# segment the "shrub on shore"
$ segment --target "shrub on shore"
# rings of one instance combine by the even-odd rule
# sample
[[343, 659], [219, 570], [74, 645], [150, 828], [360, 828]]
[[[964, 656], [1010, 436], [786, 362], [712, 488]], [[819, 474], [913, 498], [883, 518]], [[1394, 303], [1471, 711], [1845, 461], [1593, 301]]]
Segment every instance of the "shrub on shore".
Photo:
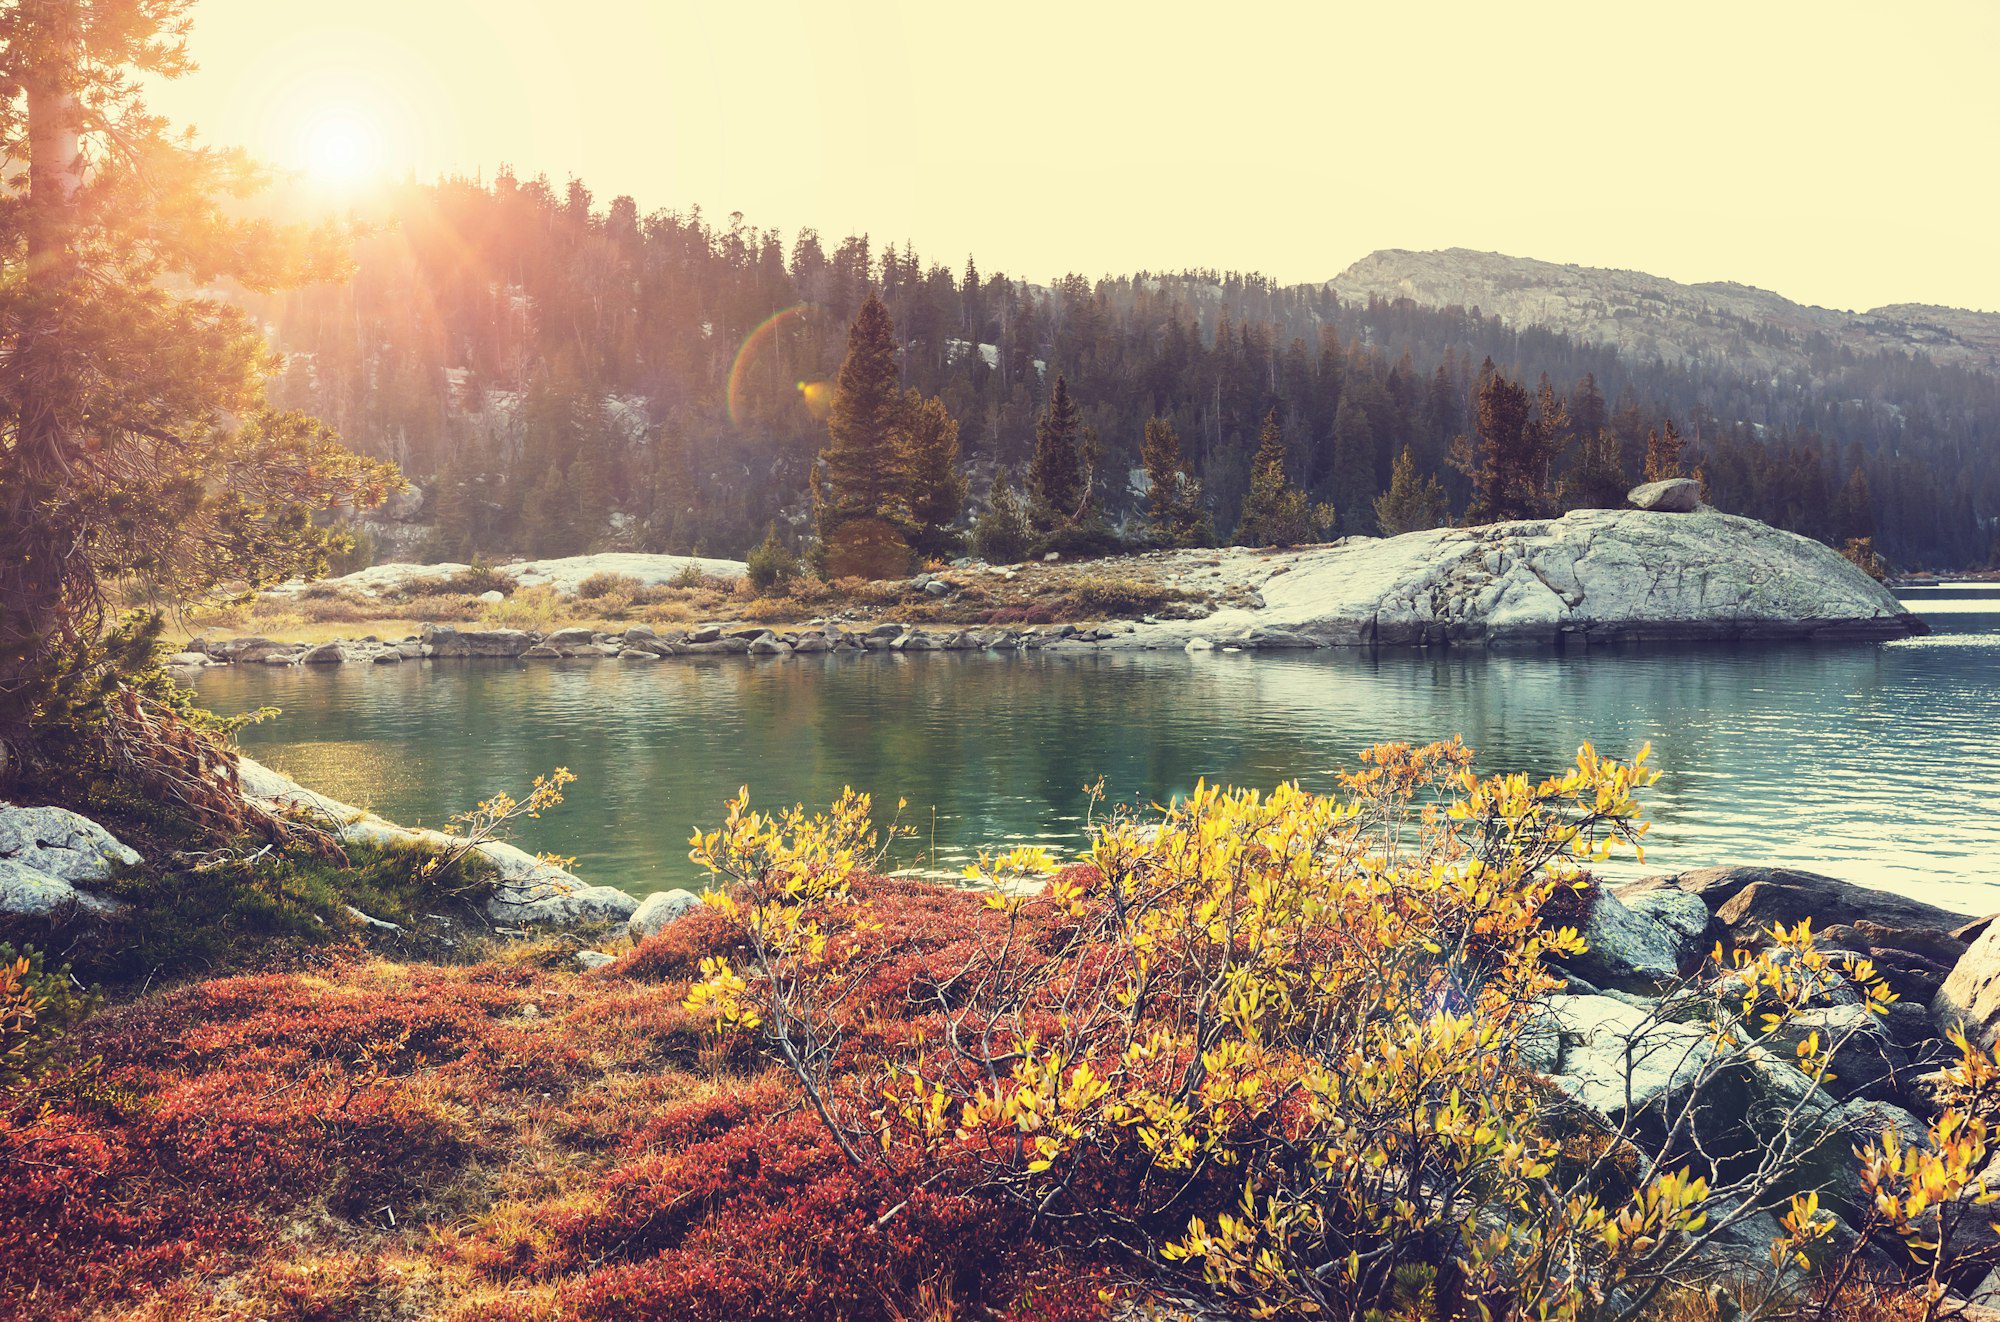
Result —
[[774, 524], [767, 531], [766, 538], [746, 556], [746, 577], [752, 587], [761, 593], [785, 587], [797, 574], [799, 569], [798, 557], [778, 538]]
[[[1056, 1242], [1111, 1250], [1143, 1296], [1197, 1297], [1233, 1316], [1637, 1318], [1700, 1287], [1719, 1237], [1772, 1225], [1768, 1245], [1731, 1249], [1752, 1296], [1744, 1316], [1804, 1316], [1817, 1270], [1835, 1296], [1878, 1287], [1934, 1300], [1991, 1262], [1976, 1236], [1988, 1127], [2000, 1118], [2000, 1064], [1963, 1044], [1926, 1141], [1859, 1140], [1858, 1200], [1822, 1204], [1825, 1162], [1856, 1141], [1821, 1109], [1793, 1101], [1699, 1132], [1691, 1114], [1738, 1115], [1782, 1055], [1809, 1096], [1857, 1029], [1807, 1031], [1837, 991], [1877, 1014], [1895, 999], [1869, 961], [1818, 950], [1808, 925], [1774, 931], [1766, 950], [1730, 954], [1666, 994], [1645, 1019], [1682, 1059], [1658, 1096], [1630, 1093], [1618, 1120], [1554, 1091], [1522, 1054], [1563, 980], [1548, 964], [1585, 949], [1553, 901], [1587, 883], [1581, 866], [1641, 837], [1635, 796], [1652, 773], [1583, 751], [1572, 771], [1545, 781], [1472, 775], [1463, 747], [1373, 749], [1334, 797], [1283, 786], [1269, 795], [1204, 788], [1150, 819], [1114, 814], [1079, 865], [1058, 872], [1039, 849], [981, 860], [991, 919], [904, 993], [930, 988], [921, 1016], [893, 1035], [867, 1021], [905, 961], [880, 939], [887, 917], [849, 879], [881, 853], [865, 799], [847, 795], [827, 813], [762, 815], [738, 798], [721, 830], [696, 837], [695, 856], [730, 884], [710, 897], [736, 933], [737, 955], [708, 957], [686, 1005], [753, 1036], [796, 1076], [808, 1105], [852, 1164], [928, 1187], [961, 1187], [1035, 1219]], [[1884, 1283], [1867, 1255], [1901, 1239], [1910, 1269]], [[1020, 883], [1039, 877], [1047, 890], [1023, 899]]]

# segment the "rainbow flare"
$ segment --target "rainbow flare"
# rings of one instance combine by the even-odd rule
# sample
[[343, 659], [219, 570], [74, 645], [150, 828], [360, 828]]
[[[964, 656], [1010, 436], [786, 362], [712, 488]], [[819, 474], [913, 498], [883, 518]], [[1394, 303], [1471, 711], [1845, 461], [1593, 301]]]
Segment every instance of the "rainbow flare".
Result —
[[756, 352], [773, 334], [780, 324], [809, 310], [809, 304], [799, 303], [782, 309], [768, 317], [751, 330], [738, 349], [728, 374], [726, 390], [727, 413], [732, 426], [740, 427], [743, 423], [743, 404], [742, 393], [749, 364]]

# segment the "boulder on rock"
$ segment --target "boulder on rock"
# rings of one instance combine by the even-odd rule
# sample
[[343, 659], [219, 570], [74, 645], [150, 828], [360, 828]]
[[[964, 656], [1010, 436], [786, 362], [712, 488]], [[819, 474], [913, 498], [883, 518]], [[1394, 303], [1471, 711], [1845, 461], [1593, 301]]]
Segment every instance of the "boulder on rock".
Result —
[[1635, 486], [1627, 494], [1627, 502], [1636, 509], [1667, 513], [1693, 513], [1701, 506], [1701, 482], [1691, 478], [1671, 478]]
[[117, 867], [140, 863], [140, 856], [95, 821], [74, 812], [53, 806], [21, 807], [0, 803], [0, 861], [12, 862], [69, 883], [103, 880]]

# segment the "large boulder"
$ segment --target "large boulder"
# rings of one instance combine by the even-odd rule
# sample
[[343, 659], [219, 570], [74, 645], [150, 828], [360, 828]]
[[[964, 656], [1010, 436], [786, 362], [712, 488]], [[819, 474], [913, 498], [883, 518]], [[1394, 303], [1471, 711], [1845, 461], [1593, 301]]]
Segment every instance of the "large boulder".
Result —
[[545, 876], [538, 880], [512, 881], [502, 878], [486, 905], [487, 916], [496, 922], [515, 926], [609, 924], [627, 921], [638, 906], [635, 897], [609, 886], [587, 886], [563, 872], [561, 877]]
[[126, 907], [120, 902], [88, 893], [66, 880], [10, 860], [0, 860], [0, 919], [19, 918], [58, 920], [74, 915], [109, 916]]
[[1696, 1080], [1714, 1052], [1708, 1032], [1701, 1027], [1669, 1021], [1624, 1000], [1598, 995], [1555, 995], [1546, 1001], [1561, 1036], [1560, 1069], [1551, 1075], [1553, 1082], [1578, 1102], [1605, 1117], [1638, 1112], [1683, 1094]]
[[[471, 851], [495, 870], [494, 890], [486, 905], [487, 917], [513, 926], [625, 922], [638, 905], [635, 898], [612, 887], [588, 885], [565, 869], [503, 841], [484, 840]], [[402, 847], [440, 854], [462, 848], [462, 839], [444, 832], [403, 826], [356, 807], [306, 789], [288, 777], [248, 757], [239, 757], [238, 775], [244, 794], [270, 810], [297, 814], [333, 831], [343, 839], [388, 848]]]
[[701, 907], [703, 899], [697, 894], [686, 891], [667, 891], [653, 893], [640, 902], [628, 920], [628, 929], [634, 940], [642, 940], [654, 934], [686, 913]]
[[1664, 982], [1673, 979], [1698, 958], [1710, 914], [1698, 898], [1682, 893], [1664, 891], [1641, 895], [1629, 903], [1610, 890], [1597, 889], [1588, 896], [1589, 907], [1577, 928], [1587, 947], [1582, 954], [1564, 960], [1565, 967], [1594, 984], [1617, 987]]
[[1691, 478], [1672, 478], [1642, 484], [1631, 489], [1627, 495], [1627, 502], [1636, 509], [1667, 513], [1693, 513], [1701, 507], [1701, 482]]
[[1200, 621], [1146, 622], [1113, 644], [1122, 647], [1179, 647], [1192, 637], [1233, 638], [1247, 630], [1280, 630], [1317, 646], [1546, 645], [1604, 642], [1891, 638], [1923, 633], [1927, 628], [1878, 582], [1824, 544], [1758, 522], [1705, 509], [1686, 515], [1627, 509], [1576, 511], [1557, 519], [1418, 531], [1387, 539], [1350, 537], [1333, 544], [1272, 554], [1247, 551], [1170, 553], [1154, 564], [1173, 583], [1234, 601]]
[[423, 656], [436, 658], [473, 657], [518, 658], [537, 642], [535, 635], [519, 630], [507, 629], [462, 631], [447, 625], [426, 624], [422, 632]]
[[103, 880], [116, 868], [140, 863], [140, 856], [92, 819], [59, 807], [20, 807], [0, 803], [0, 859], [70, 883]]
[[1967, 916], [1911, 898], [1800, 870], [1757, 866], [1707, 868], [1649, 878], [1617, 888], [1627, 905], [1647, 903], [1646, 897], [1673, 892], [1699, 897], [1711, 915], [1704, 943], [1717, 940], [1753, 948], [1765, 944], [1774, 925], [1794, 926], [1810, 918], [1822, 948], [1846, 950], [1872, 959], [1897, 995], [1928, 1003], [1967, 945], [1955, 932], [1968, 924]]
[[1941, 1030], [1962, 1026], [1968, 1038], [1981, 1049], [1990, 1049], [2000, 1038], [2000, 924], [1988, 925], [1954, 965], [1930, 1003], [1932, 1018]]

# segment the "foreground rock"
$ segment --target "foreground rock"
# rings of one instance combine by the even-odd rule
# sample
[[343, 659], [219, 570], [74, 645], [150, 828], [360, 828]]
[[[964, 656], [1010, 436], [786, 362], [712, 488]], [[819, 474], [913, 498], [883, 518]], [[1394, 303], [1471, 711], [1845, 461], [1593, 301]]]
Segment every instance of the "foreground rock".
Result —
[[[1576, 511], [1560, 518], [1418, 532], [1387, 539], [1350, 538], [1330, 546], [1280, 553], [1212, 552], [1210, 583], [1255, 587], [1264, 606], [1221, 609], [1197, 625], [1170, 621], [1140, 626], [1133, 645], [1181, 647], [1198, 637], [1229, 645], [1341, 646], [1459, 644], [1484, 645], [1790, 639], [1883, 639], [1922, 633], [1926, 628], [1878, 583], [1825, 545], [1762, 523], [1705, 509], [1686, 514], [1637, 509]], [[1198, 553], [1185, 553], [1192, 580]]]
[[93, 894], [59, 877], [13, 861], [0, 860], [0, 919], [21, 918], [59, 921], [73, 916], [110, 917], [126, 908], [122, 902]]
[[634, 940], [641, 940], [657, 932], [684, 914], [700, 907], [702, 903], [700, 896], [686, 891], [655, 892], [639, 904], [628, 920], [628, 930]]
[[1991, 1049], [2000, 1038], [2000, 924], [1989, 923], [1949, 971], [1930, 1003], [1932, 1018], [1943, 1029], [1962, 1027], [1970, 1041], [1984, 1049]]
[[0, 803], [0, 918], [23, 918], [59, 922], [76, 916], [108, 918], [125, 910], [125, 903], [89, 892], [83, 884], [108, 879], [118, 867], [138, 864], [142, 857], [94, 820], [55, 806], [23, 807]]
[[1700, 959], [1710, 916], [1700, 897], [1672, 890], [1633, 895], [1629, 900], [1610, 890], [1598, 889], [1587, 898], [1588, 908], [1577, 927], [1588, 948], [1564, 963], [1574, 974], [1602, 987], [1630, 988], [1671, 981]]
[[1821, 948], [1849, 951], [1872, 960], [1900, 997], [1916, 1005], [1928, 1005], [1967, 950], [1968, 941], [1959, 933], [1970, 917], [1917, 900], [1805, 871], [1757, 866], [1707, 868], [1647, 879], [1618, 888], [1616, 893], [1629, 907], [1655, 904], [1667, 893], [1699, 897], [1710, 917], [1698, 943], [1704, 949], [1717, 941], [1753, 948], [1765, 943], [1770, 928], [1811, 919]]
[[140, 863], [140, 855], [91, 819], [59, 807], [19, 807], [0, 803], [0, 861], [13, 863], [70, 883], [96, 881], [109, 877], [115, 868]]
[[[567, 871], [503, 841], [484, 841], [472, 850], [495, 869], [494, 892], [485, 905], [487, 916], [496, 922], [519, 926], [624, 922], [638, 908], [636, 899], [612, 887], [588, 885]], [[401, 826], [366, 811], [316, 793], [248, 757], [239, 757], [239, 773], [245, 795], [275, 811], [299, 814], [333, 830], [344, 839], [385, 847], [405, 847], [447, 853], [463, 846], [462, 839], [443, 832]]]

